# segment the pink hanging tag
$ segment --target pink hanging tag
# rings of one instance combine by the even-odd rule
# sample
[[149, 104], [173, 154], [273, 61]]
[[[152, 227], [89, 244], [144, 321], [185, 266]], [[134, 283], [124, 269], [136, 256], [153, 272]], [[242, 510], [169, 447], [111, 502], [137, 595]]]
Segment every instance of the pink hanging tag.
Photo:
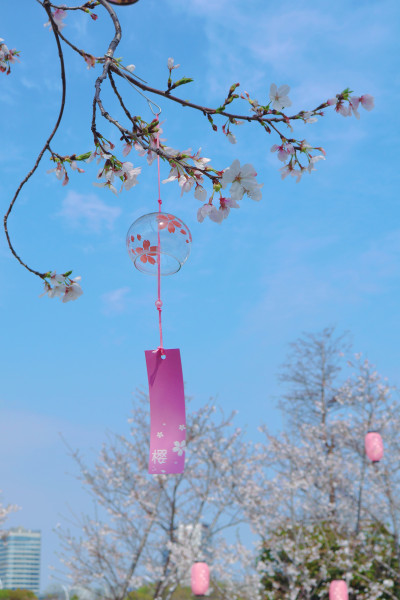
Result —
[[165, 359], [161, 358], [161, 351], [145, 351], [149, 385], [151, 427], [150, 428], [150, 451], [148, 473], [153, 474], [167, 474], [182, 473], [184, 470], [186, 427], [184, 388], [181, 360], [179, 349], [163, 349]]

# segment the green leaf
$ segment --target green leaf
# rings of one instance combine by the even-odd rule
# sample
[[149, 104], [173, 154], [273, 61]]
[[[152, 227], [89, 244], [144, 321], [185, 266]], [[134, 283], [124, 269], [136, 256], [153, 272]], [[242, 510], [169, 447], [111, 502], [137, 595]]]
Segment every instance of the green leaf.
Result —
[[189, 83], [193, 81], [193, 79], [185, 77], [183, 77], [174, 83], [173, 86], [175, 88], [181, 85], [183, 85]]
[[83, 154], [76, 156], [76, 160], [81, 161], [81, 160], [85, 160], [89, 158], [91, 154], [91, 152], [90, 151]]

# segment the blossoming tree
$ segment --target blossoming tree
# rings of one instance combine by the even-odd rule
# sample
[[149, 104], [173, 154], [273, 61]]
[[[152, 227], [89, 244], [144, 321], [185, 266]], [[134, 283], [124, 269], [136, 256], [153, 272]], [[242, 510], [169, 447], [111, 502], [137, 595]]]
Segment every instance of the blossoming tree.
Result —
[[96, 465], [90, 469], [77, 452], [72, 453], [80, 469], [80, 476], [96, 503], [96, 515], [83, 517], [77, 524], [82, 536], [76, 537], [67, 530], [59, 529], [63, 550], [63, 561], [68, 568], [71, 580], [80, 586], [95, 586], [109, 600], [124, 600], [129, 592], [151, 582], [151, 598], [170, 599], [178, 585], [190, 585], [190, 568], [195, 560], [204, 560], [211, 566], [211, 577], [213, 590], [220, 598], [257, 598], [259, 579], [254, 569], [254, 556], [240, 542], [231, 545], [226, 542], [224, 532], [241, 524], [244, 516], [238, 491], [250, 484], [252, 457], [251, 445], [244, 442], [243, 433], [232, 427], [231, 420], [216, 412], [213, 406], [205, 406], [196, 412], [190, 411], [186, 434], [187, 447], [185, 472], [175, 476], [158, 475], [149, 476], [146, 471], [148, 456], [147, 396], [139, 393], [134, 403], [131, 425], [131, 435], [127, 437], [117, 435], [104, 445]]
[[[263, 541], [259, 569], [263, 574], [266, 597], [290, 600], [315, 600], [328, 597], [329, 582], [333, 579], [346, 579], [352, 597], [364, 600], [399, 598], [399, 540], [400, 494], [399, 479], [400, 451], [397, 434], [400, 428], [399, 406], [386, 382], [382, 380], [372, 365], [358, 355], [347, 364], [348, 349], [345, 338], [336, 336], [333, 329], [327, 329], [317, 335], [306, 335], [292, 345], [292, 352], [282, 372], [282, 381], [288, 386], [280, 404], [287, 417], [287, 428], [280, 437], [263, 428], [267, 441], [264, 447], [265, 460], [256, 485], [249, 489], [255, 496], [247, 495], [248, 513], [255, 529]], [[380, 463], [373, 464], [365, 457], [364, 438], [370, 429], [379, 430], [384, 441], [386, 455]]]
[[[211, 568], [213, 593], [222, 598], [297, 600], [327, 599], [331, 579], [347, 580], [351, 598], [388, 600], [399, 597], [400, 448], [397, 435], [400, 428], [399, 404], [388, 385], [359, 354], [348, 363], [349, 348], [345, 337], [336, 335], [332, 328], [315, 335], [306, 335], [296, 342], [281, 375], [286, 387], [280, 404], [288, 419], [281, 435], [272, 435], [265, 426], [260, 427], [267, 439], [263, 444], [245, 443], [241, 431], [232, 429], [227, 419], [215, 418], [213, 407], [205, 407], [196, 413], [191, 411], [187, 430], [188, 458], [184, 474], [177, 476], [155, 476], [149, 479], [145, 472], [147, 453], [145, 396], [141, 394], [134, 406], [131, 437], [117, 436], [105, 445], [96, 467], [88, 468], [78, 454], [74, 452], [83, 480], [98, 504], [98, 512], [94, 518], [85, 517], [78, 525], [82, 528], [82, 539], [77, 539], [66, 530], [60, 532], [64, 548], [64, 560], [75, 583], [100, 587], [108, 598], [122, 600], [129, 589], [151, 584], [147, 591], [155, 598], [171, 598], [178, 585], [187, 585], [192, 561], [205, 560]], [[379, 430], [384, 441], [385, 455], [380, 463], [373, 464], [365, 457], [364, 438], [369, 429]], [[221, 533], [244, 522], [251, 527], [258, 541], [253, 549], [238, 542], [229, 545]]]
[[[192, 193], [201, 204], [196, 215], [200, 222], [207, 218], [219, 223], [226, 219], [231, 209], [237, 209], [245, 196], [257, 201], [261, 199], [262, 184], [257, 181], [255, 167], [249, 163], [242, 165], [238, 158], [229, 166], [224, 165], [212, 166], [211, 159], [202, 156], [200, 150], [170, 148], [160, 136], [162, 131], [158, 119], [160, 108], [156, 102], [177, 104], [202, 114], [214, 131], [220, 130], [232, 144], [236, 143], [237, 127], [242, 124], [260, 126], [266, 134], [274, 138], [271, 150], [282, 164], [280, 177], [294, 176], [298, 182], [304, 174], [313, 172], [318, 161], [326, 159], [323, 146], [312, 146], [306, 140], [297, 138], [295, 128], [297, 123], [313, 124], [323, 117], [325, 111], [331, 108], [344, 117], [354, 116], [360, 119], [360, 107], [370, 111], [374, 105], [373, 97], [368, 94], [357, 95], [347, 88], [332, 98], [324, 99], [315, 107], [309, 107], [290, 115], [291, 98], [289, 85], [269, 84], [269, 93], [259, 100], [254, 98], [237, 83], [232, 84], [218, 106], [208, 107], [180, 97], [178, 89], [190, 83], [192, 78], [175, 76], [179, 65], [168, 57], [165, 87], [155, 87], [143, 81], [135, 72], [135, 65], [114, 56], [122, 35], [117, 13], [107, 0], [94, 0], [79, 4], [58, 6], [49, 0], [37, 0], [46, 14], [46, 26], [54, 37], [60, 63], [62, 92], [59, 114], [53, 129], [47, 138], [32, 168], [19, 185], [10, 203], [4, 218], [4, 227], [10, 251], [23, 267], [44, 281], [46, 294], [51, 297], [59, 297], [65, 302], [79, 297], [82, 292], [78, 278], [71, 278], [71, 271], [61, 274], [54, 271], [43, 272], [29, 266], [16, 251], [9, 232], [9, 217], [23, 187], [35, 172], [45, 155], [52, 161], [54, 167], [48, 170], [67, 186], [72, 173], [84, 173], [85, 163], [96, 160], [100, 168], [94, 185], [106, 188], [117, 195], [124, 190], [129, 191], [138, 183], [141, 167], [126, 159], [134, 153], [151, 165], [157, 156], [170, 166], [169, 176], [163, 182], [177, 182], [182, 193]], [[93, 148], [57, 149], [53, 146], [53, 139], [62, 122], [66, 93], [66, 73], [63, 49], [65, 44], [82, 58], [82, 67], [93, 68], [100, 66], [100, 72], [94, 82], [95, 93], [93, 98], [91, 128], [93, 139]], [[104, 54], [96, 57], [89, 48], [82, 48], [71, 40], [67, 32], [76, 12], [83, 12], [95, 22], [98, 17], [95, 9], [102, 10], [111, 20], [114, 31], [112, 39], [104, 45]], [[148, 99], [155, 118], [149, 121], [133, 113], [132, 100], [124, 97], [118, 86], [121, 81], [127, 82]], [[18, 60], [23, 60], [24, 49], [20, 52], [9, 48], [4, 39], [0, 39], [0, 71], [8, 75]], [[102, 91], [107, 84], [115, 98], [114, 110], [108, 112], [103, 106]], [[104, 122], [115, 129], [121, 141], [121, 147], [115, 147], [104, 133]], [[117, 108], [123, 112], [124, 122], [116, 116]]]

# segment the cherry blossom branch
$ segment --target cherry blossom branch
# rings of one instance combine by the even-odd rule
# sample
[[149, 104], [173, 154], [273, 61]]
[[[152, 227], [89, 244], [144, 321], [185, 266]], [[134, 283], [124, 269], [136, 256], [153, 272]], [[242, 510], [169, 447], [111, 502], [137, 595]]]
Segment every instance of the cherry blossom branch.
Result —
[[[110, 43], [107, 51], [105, 55], [106, 59], [103, 66], [102, 74], [96, 79], [95, 86], [95, 95], [93, 101], [92, 124], [92, 132], [96, 142], [98, 138], [96, 127], [96, 108], [98, 105], [102, 114], [105, 113], [100, 97], [100, 92], [102, 83], [107, 76], [115, 50], [121, 39], [121, 27], [117, 16], [113, 8], [104, 0], [98, 0], [108, 12], [114, 26], [115, 32], [114, 36]], [[116, 122], [114, 124], [118, 126]]]
[[[253, 115], [243, 114], [237, 114], [200, 105], [170, 94], [168, 90], [164, 91], [150, 86], [137, 79], [135, 75], [128, 75], [122, 74], [118, 66], [113, 63], [112, 71], [122, 77], [127, 78], [130, 82], [144, 91], [150, 92], [182, 105], [183, 106], [192, 108], [201, 112], [205, 115], [219, 115], [228, 117], [230, 119], [237, 120], [264, 122], [269, 124], [272, 122], [285, 122], [301, 118], [302, 111], [291, 116], [271, 117], [267, 117], [257, 114]], [[313, 113], [329, 106], [329, 104], [325, 102], [309, 112]], [[271, 114], [278, 115], [279, 111], [271, 109]]]
[[42, 273], [28, 266], [16, 252], [11, 241], [8, 229], [8, 219], [13, 209], [15, 203], [23, 187], [32, 176], [38, 167], [45, 151], [49, 149], [49, 145], [59, 127], [64, 112], [66, 92], [66, 83], [64, 59], [62, 50], [58, 35], [58, 30], [51, 12], [49, 0], [43, 0], [43, 6], [47, 13], [51, 23], [54, 36], [56, 41], [60, 63], [62, 87], [62, 95], [59, 113], [57, 120], [51, 133], [47, 139], [32, 168], [19, 185], [4, 217], [4, 228], [9, 248], [11, 252], [21, 265], [33, 274], [38, 276], [43, 279], [46, 277], [46, 273]]

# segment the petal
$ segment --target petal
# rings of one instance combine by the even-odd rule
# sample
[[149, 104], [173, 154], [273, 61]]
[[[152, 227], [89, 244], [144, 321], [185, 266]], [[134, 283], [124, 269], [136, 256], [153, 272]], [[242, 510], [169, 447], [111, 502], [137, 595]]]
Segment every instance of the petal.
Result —
[[286, 84], [282, 85], [281, 85], [278, 90], [278, 94], [280, 97], [285, 96], [290, 92], [290, 86]]

